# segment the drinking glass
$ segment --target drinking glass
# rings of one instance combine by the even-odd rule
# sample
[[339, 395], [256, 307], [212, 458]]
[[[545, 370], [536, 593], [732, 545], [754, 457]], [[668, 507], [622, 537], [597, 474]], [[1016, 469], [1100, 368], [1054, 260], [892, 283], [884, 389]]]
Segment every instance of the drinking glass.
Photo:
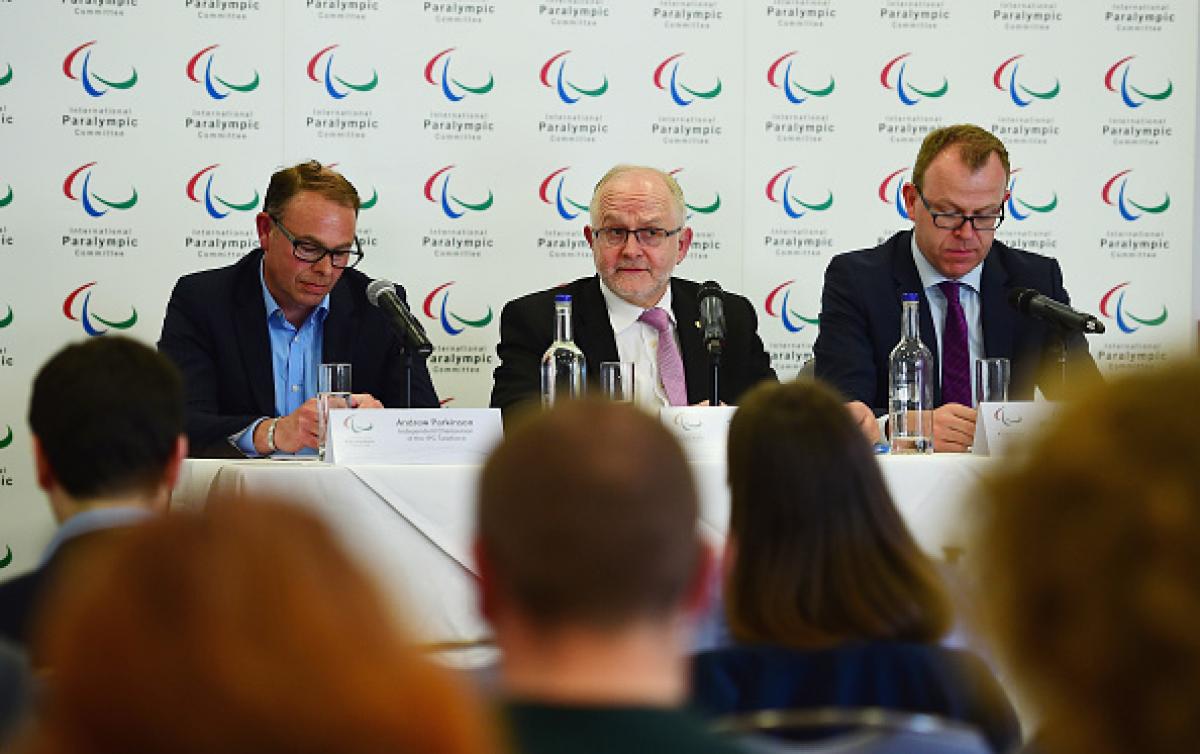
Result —
[[325, 460], [330, 408], [351, 408], [351, 365], [347, 363], [322, 363], [319, 368], [318, 379], [318, 453], [321, 460]]

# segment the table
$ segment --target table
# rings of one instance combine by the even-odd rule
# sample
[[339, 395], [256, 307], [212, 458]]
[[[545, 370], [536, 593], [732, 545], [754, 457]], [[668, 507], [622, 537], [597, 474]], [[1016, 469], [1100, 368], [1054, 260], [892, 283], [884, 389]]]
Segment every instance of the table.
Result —
[[[303, 506], [322, 518], [375, 578], [386, 597], [419, 639], [434, 642], [472, 641], [488, 636], [488, 629], [476, 610], [471, 541], [474, 523], [475, 488], [480, 467], [472, 465], [383, 466], [335, 466], [312, 460], [187, 460], [173, 497], [172, 508], [193, 509], [230, 494], [269, 495]], [[937, 558], [951, 557], [965, 548], [975, 487], [992, 463], [989, 458], [949, 454], [926, 456], [882, 456], [878, 459], [897, 506], [922, 548]], [[701, 500], [701, 528], [710, 539], [720, 542], [726, 532], [729, 504], [723, 461], [693, 461]]]

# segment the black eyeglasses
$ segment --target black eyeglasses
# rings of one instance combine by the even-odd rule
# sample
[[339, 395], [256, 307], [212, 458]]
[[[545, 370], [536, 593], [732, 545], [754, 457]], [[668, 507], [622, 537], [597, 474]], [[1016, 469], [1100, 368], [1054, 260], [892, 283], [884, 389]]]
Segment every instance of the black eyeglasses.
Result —
[[353, 241], [354, 249], [330, 249], [314, 241], [303, 239], [297, 239], [292, 233], [287, 230], [277, 218], [271, 217], [272, 222], [292, 245], [294, 257], [308, 263], [317, 263], [328, 254], [332, 266], [336, 268], [352, 268], [362, 259], [363, 254], [359, 240], [356, 236]]
[[970, 221], [973, 228], [977, 231], [992, 231], [998, 228], [1005, 218], [1002, 204], [999, 214], [980, 214], [968, 215], [961, 213], [938, 212], [933, 210], [923, 195], [920, 188], [916, 188], [918, 195], [933, 220], [935, 227], [947, 230], [958, 230], [965, 222]]
[[672, 230], [650, 227], [646, 228], [630, 229], [617, 227], [605, 228], [596, 228], [593, 232], [598, 243], [604, 246], [615, 248], [624, 246], [630, 234], [634, 235], [641, 246], [648, 248], [655, 248], [661, 245], [667, 238], [681, 232], [683, 225]]

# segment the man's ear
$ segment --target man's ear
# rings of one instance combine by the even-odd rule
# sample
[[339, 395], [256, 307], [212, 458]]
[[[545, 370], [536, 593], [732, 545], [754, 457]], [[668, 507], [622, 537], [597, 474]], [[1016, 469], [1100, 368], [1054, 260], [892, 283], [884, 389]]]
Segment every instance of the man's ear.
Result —
[[32, 445], [34, 457], [36, 480], [40, 489], [48, 494], [57, 484], [56, 477], [37, 435], [32, 435]]

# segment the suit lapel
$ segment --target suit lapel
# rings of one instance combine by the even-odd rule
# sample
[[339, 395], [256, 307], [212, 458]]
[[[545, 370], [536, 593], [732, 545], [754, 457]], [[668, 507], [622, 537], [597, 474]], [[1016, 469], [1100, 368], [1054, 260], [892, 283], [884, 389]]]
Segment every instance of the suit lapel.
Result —
[[710, 398], [710, 383], [708, 358], [699, 326], [698, 289], [685, 284], [673, 277], [671, 281], [672, 305], [681, 357], [684, 366], [689, 405]]
[[598, 275], [580, 281], [574, 285], [572, 311], [575, 344], [583, 351], [587, 360], [588, 372], [592, 381], [599, 379], [599, 364], [604, 361], [618, 361], [618, 355], [615, 338], [605, 302], [601, 290]]
[[1016, 312], [1008, 305], [1006, 300], [1008, 289], [1009, 274], [1003, 263], [1003, 252], [1000, 244], [993, 242], [993, 246], [985, 260], [981, 280], [981, 320], [983, 331], [984, 355], [990, 357], [1011, 357], [1013, 353]]
[[257, 411], [266, 416], [273, 416], [275, 412], [274, 380], [271, 359], [271, 347], [267, 330], [265, 310], [259, 273], [263, 253], [259, 251], [249, 258], [245, 266], [240, 270], [237, 281], [234, 324], [238, 345]]
[[[901, 294], [909, 292], [918, 292], [920, 303], [920, 334], [922, 342], [929, 348], [933, 358], [932, 372], [934, 376], [934, 405], [941, 405], [941, 391], [940, 380], [936, 376], [940, 374], [939, 351], [929, 303], [912, 255], [912, 232], [898, 234], [894, 242], [893, 257], [893, 274], [896, 287], [895, 307], [901, 308]], [[894, 335], [897, 343], [900, 336], [899, 327]], [[900, 322], [899, 316], [896, 321]]]
[[354, 307], [353, 297], [343, 275], [342, 279], [335, 285], [330, 294], [330, 308], [324, 323], [322, 339], [322, 363], [352, 363], [354, 337], [357, 321], [357, 312]]

